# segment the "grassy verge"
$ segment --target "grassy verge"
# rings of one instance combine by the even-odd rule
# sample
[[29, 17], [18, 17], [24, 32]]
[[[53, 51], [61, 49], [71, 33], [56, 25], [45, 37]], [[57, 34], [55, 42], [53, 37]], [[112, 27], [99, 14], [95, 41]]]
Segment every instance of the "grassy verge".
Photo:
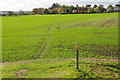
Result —
[[118, 74], [120, 73], [119, 68], [120, 70], [120, 64], [119, 66], [118, 62], [113, 62], [90, 61], [80, 60], [79, 63], [79, 71], [74, 68], [76, 68], [75, 64], [76, 64], [75, 60], [71, 59], [62, 59], [64, 58], [60, 59], [60, 58], [58, 59], [43, 59], [33, 60], [23, 61], [15, 62], [3, 63], [3, 67], [2, 72], [3, 70], [2, 74], [3, 78], [118, 78]]

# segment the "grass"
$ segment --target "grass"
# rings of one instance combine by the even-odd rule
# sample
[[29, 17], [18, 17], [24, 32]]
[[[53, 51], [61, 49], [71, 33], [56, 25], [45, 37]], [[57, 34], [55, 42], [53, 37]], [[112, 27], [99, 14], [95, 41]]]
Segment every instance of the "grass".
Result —
[[[75, 70], [76, 66], [75, 65], [76, 63], [74, 59], [72, 59], [76, 57], [75, 49], [75, 45], [77, 41], [79, 44], [79, 57], [84, 58], [108, 58], [115, 59], [119, 58], [118, 53], [118, 13], [105, 13], [101, 14], [84, 14], [56, 15], [34, 15], [24, 16], [6, 17], [2, 17], [2, 26], [3, 24], [2, 31], [2, 58], [3, 64], [2, 73], [2, 77], [5, 78], [118, 78], [118, 74], [120, 73], [119, 69], [120, 69], [118, 62], [96, 61], [84, 60], [80, 60], [79, 63], [79, 71]], [[43, 53], [41, 58], [40, 59], [41, 51], [42, 53], [44, 49], [46, 51]]]
[[[3, 27], [3, 31], [2, 29], [3, 33], [2, 38], [3, 43], [2, 48], [3, 46], [3, 50], [2, 54], [3, 53], [2, 57], [3, 61], [11, 61], [24, 60], [34, 58], [38, 58], [38, 56], [41, 52], [44, 47], [45, 44], [48, 36], [47, 35], [48, 33], [47, 32], [49, 27], [54, 19], [55, 16], [21, 16], [17, 17], [3, 17], [3, 23], [2, 21]], [[46, 21], [48, 19], [50, 20], [48, 20], [46, 24]]]
[[[91, 14], [81, 15], [62, 15], [58, 16], [58, 19], [53, 26], [51, 33], [51, 41], [49, 47], [46, 52], [43, 56], [45, 58], [57, 58], [62, 57], [67, 58], [71, 57], [71, 58], [75, 57], [75, 43], [78, 42], [79, 44], [79, 49], [80, 57], [88, 57], [105, 58], [114, 58], [118, 57], [118, 29], [117, 18], [117, 14], [115, 13], [111, 14]], [[105, 25], [103, 26], [101, 28], [101, 25]], [[109, 22], [110, 21], [112, 22]]]
[[59, 59], [42, 59], [26, 61], [23, 61], [7, 63], [3, 64], [3, 74], [2, 74], [4, 78], [118, 78], [118, 74], [120, 73], [119, 69], [120, 69], [118, 62], [103, 62], [97, 61], [99, 62], [90, 61], [80, 60], [79, 63], [79, 71], [74, 68], [76, 68], [75, 63], [76, 63], [75, 60], [71, 59], [65, 59], [61, 58], [63, 59], [57, 58]]
[[39, 56], [43, 49], [48, 39], [48, 34], [50, 26], [52, 25], [52, 27], [50, 33], [50, 42], [47, 50], [43, 56], [43, 58], [60, 58], [58, 57], [66, 58], [75, 57], [75, 43], [78, 42], [79, 44], [80, 57], [87, 57], [106, 58], [118, 58], [118, 36], [117, 13], [113, 13], [107, 14], [108, 13], [104, 14], [86, 14], [66, 15], [45, 15], [25, 16], [7, 17], [3, 17], [3, 23], [2, 21], [3, 26], [2, 33], [2, 42], [3, 40], [2, 47], [2, 53], [2, 57], [4, 62], [11, 61], [25, 60], [39, 58]]

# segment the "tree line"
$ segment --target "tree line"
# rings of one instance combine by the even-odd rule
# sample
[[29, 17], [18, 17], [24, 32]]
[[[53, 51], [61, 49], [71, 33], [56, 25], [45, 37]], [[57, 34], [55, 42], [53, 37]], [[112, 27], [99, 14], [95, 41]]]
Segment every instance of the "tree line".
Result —
[[[107, 8], [104, 8], [104, 5], [101, 4], [97, 5], [95, 4], [92, 8], [91, 5], [82, 6], [76, 5], [77, 6], [70, 5], [72, 6], [65, 5], [61, 5], [57, 3], [53, 3], [55, 4], [52, 4], [52, 6], [48, 8], [35, 8], [30, 12], [27, 13], [23, 11], [22, 10], [17, 13], [16, 12], [10, 11], [8, 13], [9, 16], [16, 15], [28, 15], [43, 14], [73, 14], [88, 13], [103, 13], [107, 12], [105, 13], [110, 12], [119, 12], [120, 10], [120, 4], [116, 4], [115, 6], [109, 5], [108, 4]], [[3, 16], [5, 15], [3, 14], [2, 14]]]
[[119, 4], [114, 5], [116, 6], [108, 5], [107, 8], [104, 8], [104, 5], [100, 4], [101, 5], [97, 5], [95, 4], [92, 8], [91, 5], [81, 6], [78, 5], [74, 6], [73, 5], [69, 6], [63, 5], [61, 7], [61, 5], [57, 3], [53, 3], [55, 4], [52, 4], [52, 6], [48, 8], [43, 9], [45, 8], [34, 8], [31, 13], [31, 14], [35, 15], [33, 14], [72, 14], [87, 13], [96, 13], [111, 12], [118, 12], [120, 7], [120, 6]]

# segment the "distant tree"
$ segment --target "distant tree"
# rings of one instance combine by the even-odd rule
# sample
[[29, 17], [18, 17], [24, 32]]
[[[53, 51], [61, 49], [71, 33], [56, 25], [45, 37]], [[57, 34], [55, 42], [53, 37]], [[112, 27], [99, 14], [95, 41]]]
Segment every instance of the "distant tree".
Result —
[[86, 8], [83, 6], [79, 7], [84, 10]]
[[51, 13], [51, 8], [48, 8], [49, 13]]
[[91, 7], [91, 5], [86, 5], [86, 9], [87, 8]]
[[94, 8], [95, 13], [96, 12], [100, 12], [99, 8]]
[[107, 10], [108, 9], [104, 8], [104, 12], [107, 12]]
[[87, 12], [89, 13], [93, 13], [94, 10], [92, 9], [94, 8], [88, 7]]
[[39, 8], [38, 10], [38, 14], [44, 14], [44, 8]]
[[78, 7], [80, 6], [76, 5], [76, 9], [80, 8]]
[[86, 7], [82, 6], [80, 7], [82, 11], [83, 10], [82, 14], [83, 13], [87, 12], [86, 11]]
[[51, 9], [52, 9], [56, 8], [56, 4], [54, 2], [51, 7]]
[[66, 6], [66, 13], [72, 13], [73, 9], [74, 11], [74, 6]]
[[61, 5], [57, 3], [53, 3], [53, 6], [52, 4], [51, 9], [57, 8], [57, 10], [60, 6], [61, 8]]
[[66, 6], [64, 5], [62, 7], [64, 10]]
[[108, 5], [107, 10], [107, 12], [110, 12], [114, 10], [114, 7], [112, 5]]
[[69, 14], [70, 13], [69, 9], [66, 9], [66, 13]]
[[70, 7], [71, 10], [74, 10], [75, 8], [72, 4]]
[[55, 14], [59, 13], [58, 12], [58, 10], [56, 9], [52, 9], [50, 13]]
[[45, 14], [49, 14], [49, 10], [46, 8], [44, 11]]
[[12, 11], [9, 11], [8, 14], [8, 16], [12, 16], [16, 14]]
[[63, 13], [67, 12], [65, 11], [66, 7], [65, 5], [64, 5], [62, 6], [63, 10]]
[[98, 6], [95, 4], [93, 7], [93, 9], [97, 8]]
[[71, 14], [73, 10], [70, 8], [69, 9], [69, 13]]
[[117, 4], [114, 6], [119, 7], [120, 7], [120, 4]]
[[98, 7], [101, 12], [104, 12], [104, 6], [100, 4]]
[[79, 7], [77, 4], [75, 8], [73, 5], [69, 6], [63, 5], [61, 7], [61, 5], [57, 3], [53, 3], [51, 7], [45, 9], [43, 8], [35, 8], [32, 10], [32, 14], [43, 14], [43, 13], [47, 14], [51, 13], [52, 14], [56, 14], [60, 13], [58, 14], [65, 13], [69, 14], [72, 13], [85, 13], [100, 12], [113, 11], [117, 10], [120, 6], [120, 4], [116, 4], [116, 7], [111, 6], [113, 5], [108, 5], [107, 9], [105, 8], [104, 7], [101, 3], [98, 7], [96, 4], [95, 4], [92, 9], [91, 5], [87, 5], [84, 7], [85, 6]]
[[19, 10], [18, 15], [24, 15], [24, 11], [20, 11]]
[[108, 8], [114, 7], [112, 5], [108, 5], [107, 9]]
[[63, 12], [63, 8], [61, 7], [59, 8], [58, 9], [58, 14], [61, 14]]
[[32, 14], [39, 14], [39, 9], [37, 8], [35, 8], [32, 10]]
[[61, 8], [61, 5], [57, 3], [56, 4], [56, 5], [57, 10], [60, 6]]

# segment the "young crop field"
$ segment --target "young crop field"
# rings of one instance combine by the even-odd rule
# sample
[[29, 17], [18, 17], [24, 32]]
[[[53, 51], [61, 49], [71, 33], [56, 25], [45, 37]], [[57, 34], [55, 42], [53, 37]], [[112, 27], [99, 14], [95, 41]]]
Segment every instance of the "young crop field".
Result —
[[51, 38], [50, 36], [51, 41], [48, 48], [46, 52], [43, 56], [45, 58], [60, 58], [58, 57], [67, 58], [73, 58], [76, 56], [75, 51], [75, 43], [78, 42], [79, 44], [79, 49], [80, 57], [88, 57], [105, 58], [118, 58], [118, 22], [117, 18], [118, 20], [117, 14], [88, 14], [84, 15], [70, 15], [58, 16], [58, 19], [60, 20], [55, 21], [55, 25], [54, 23], [52, 29], [51, 34]]
[[[10, 78], [24, 78], [22, 77], [31, 78], [67, 78], [65, 77], [74, 78], [118, 78], [119, 70], [120, 68], [118, 62], [100, 61], [80, 60], [80, 64], [79, 65], [80, 71], [76, 71], [75, 69], [76, 47], [76, 42], [78, 42], [79, 46], [78, 45], [79, 51], [79, 58], [92, 58], [117, 59], [119, 58], [118, 49], [118, 13], [104, 13], [100, 14], [78, 14], [56, 15], [37, 15], [6, 17], [2, 17], [2, 52], [3, 70], [3, 75], [1, 75], [5, 78], [9, 77]], [[9, 72], [10, 74], [7, 73]], [[76, 74], [71, 74], [74, 73]]]
[[[117, 15], [119, 15], [116, 13], [113, 13], [109, 14], [90, 14], [70, 15], [44, 15], [28, 16], [8, 17], [3, 17], [2, 21], [3, 27], [2, 32], [3, 34], [2, 39], [3, 43], [2, 46], [3, 50], [2, 54], [2, 59], [4, 62], [9, 61], [27, 60], [30, 59], [38, 58], [46, 44], [49, 38], [49, 40], [48, 47], [42, 56], [42, 57], [47, 58], [61, 58], [59, 57], [66, 58], [74, 58], [76, 54], [75, 53], [75, 43], [78, 42], [79, 44], [79, 49], [80, 57], [88, 57], [107, 58], [117, 58], [118, 52], [118, 23], [117, 19], [118, 19]], [[49, 28], [51, 28], [50, 32]]]
[[41, 52], [44, 47], [47, 40], [48, 36], [47, 37], [49, 27], [54, 19], [56, 17], [54, 16], [21, 16], [17, 17], [3, 17], [2, 20], [3, 28], [2, 32], [3, 34], [2, 38], [3, 44], [2, 43], [3, 51], [2, 60], [5, 61], [13, 61], [22, 60], [38, 58]]

